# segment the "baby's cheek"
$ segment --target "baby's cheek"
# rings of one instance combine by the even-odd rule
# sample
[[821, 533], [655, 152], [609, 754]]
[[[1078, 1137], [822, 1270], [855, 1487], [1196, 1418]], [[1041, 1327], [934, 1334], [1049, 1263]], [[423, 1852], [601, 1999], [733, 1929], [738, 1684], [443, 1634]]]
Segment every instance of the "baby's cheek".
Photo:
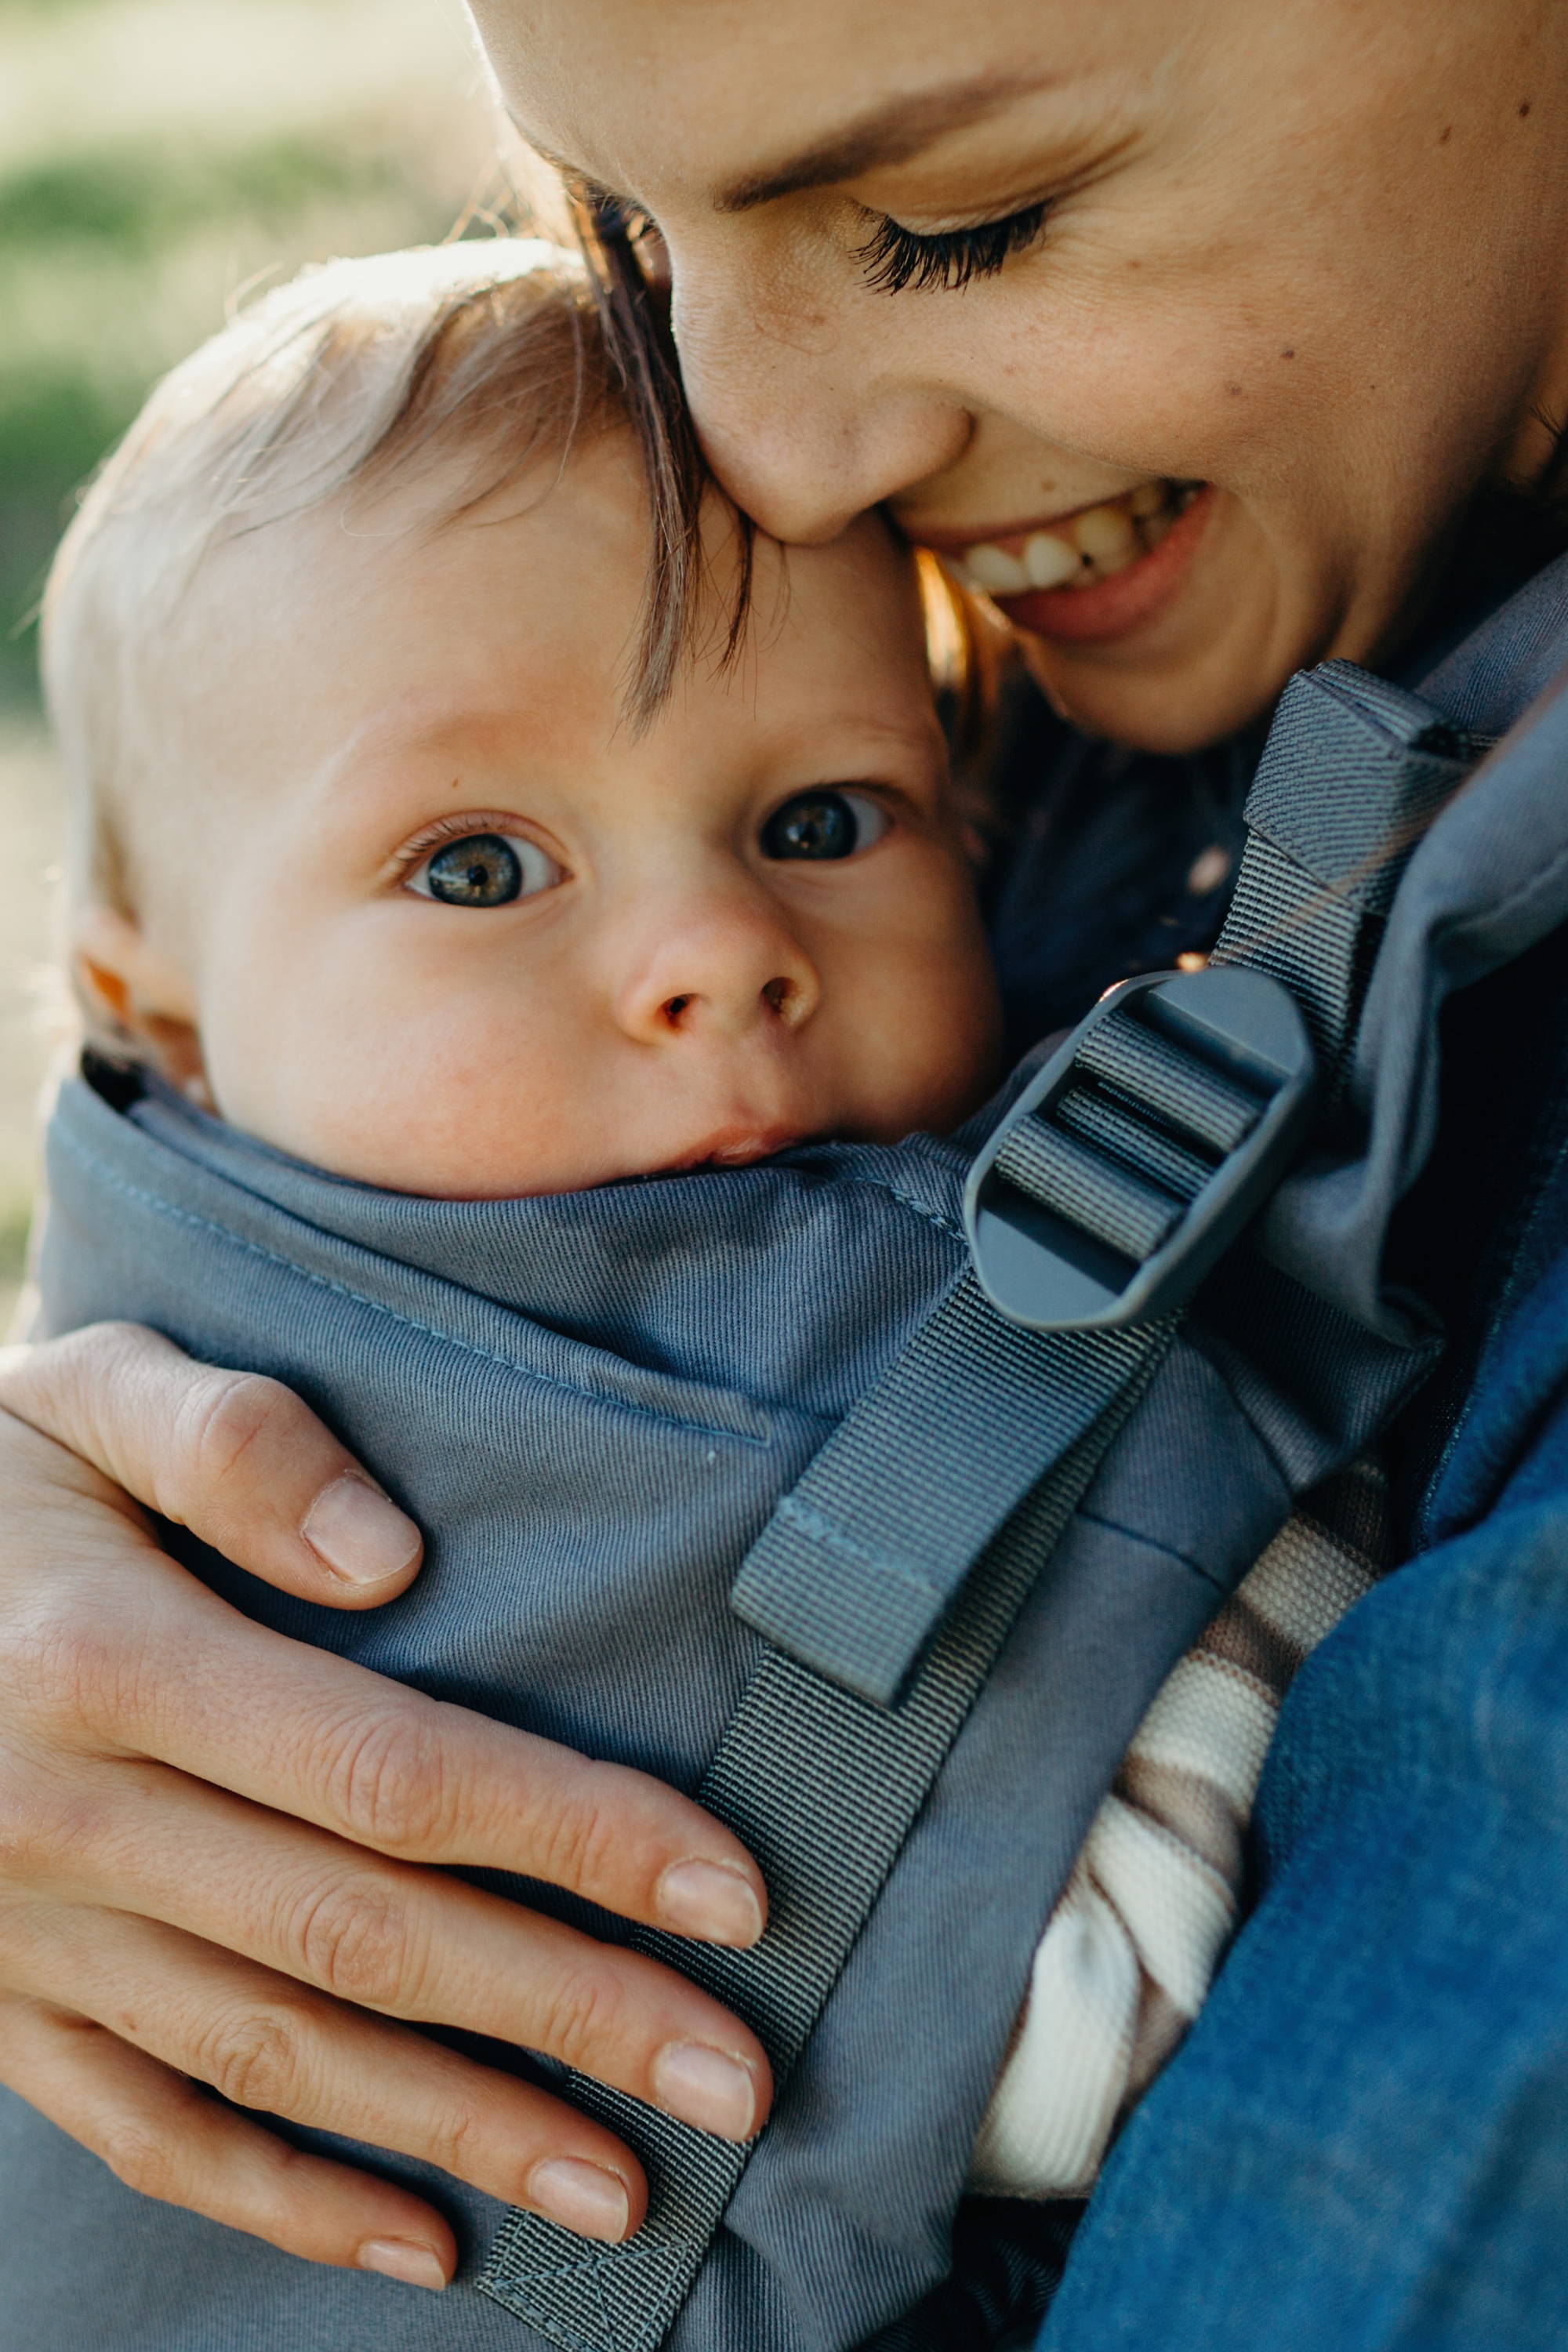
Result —
[[267, 1003], [217, 1015], [207, 1036], [207, 1076], [218, 1112], [227, 1121], [276, 1148], [338, 1174], [374, 1182], [385, 1181], [379, 1171], [417, 1113], [414, 1075], [385, 1037], [358, 1028], [346, 1034], [342, 1008], [307, 1003], [302, 992], [277, 989]]
[[203, 1038], [208, 1081], [220, 1116], [267, 1143], [337, 1174], [378, 1183], [400, 1181], [392, 1171], [419, 1148], [432, 1091], [439, 1095], [439, 1062], [424, 1035], [430, 1012], [411, 1018], [409, 975], [343, 951], [329, 919], [315, 926], [258, 918], [247, 928], [237, 922], [210, 961], [204, 994]]
[[616, 1091], [595, 1081], [594, 1045], [566, 1005], [540, 1004], [511, 971], [434, 971], [405, 956], [367, 976], [336, 963], [289, 987], [264, 1033], [231, 1060], [235, 1109], [225, 1113], [265, 1140], [331, 1172], [386, 1189], [442, 1198], [502, 1197], [568, 1188], [597, 1173], [595, 1140], [586, 1131]]
[[878, 1139], [892, 1139], [916, 1129], [942, 1132], [957, 1124], [985, 1099], [1002, 1074], [1002, 1021], [994, 976], [976, 914], [963, 902], [953, 903], [949, 919], [901, 942], [898, 952], [871, 957], [875, 978], [861, 994], [861, 1017], [849, 1023], [850, 1046], [867, 1113], [865, 1131]]
[[280, 1114], [297, 1138], [292, 1147], [332, 1171], [390, 1189], [451, 1197], [515, 1189], [507, 1178], [516, 1164], [529, 1116], [529, 1089], [510, 1055], [441, 1020], [388, 1018], [374, 1005], [321, 1045], [289, 1092]]

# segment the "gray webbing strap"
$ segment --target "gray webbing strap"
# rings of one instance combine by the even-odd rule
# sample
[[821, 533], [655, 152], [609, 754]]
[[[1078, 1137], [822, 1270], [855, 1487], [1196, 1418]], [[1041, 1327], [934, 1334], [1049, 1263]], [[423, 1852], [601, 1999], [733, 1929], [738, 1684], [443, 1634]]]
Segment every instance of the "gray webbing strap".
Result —
[[[906, 1352], [819, 1453], [750, 1554], [736, 1585], [736, 1606], [776, 1643], [755, 1669], [698, 1795], [760, 1861], [771, 1892], [770, 1928], [752, 1953], [731, 1953], [639, 1930], [631, 1941], [705, 1986], [757, 2031], [782, 2082], [808, 2036], [1014, 1619], [1110, 1443], [1140, 1399], [1173, 1333], [1174, 1318], [1120, 1331], [1021, 1331], [996, 1315], [965, 1276]], [[1300, 994], [1329, 1069], [1340, 1067], [1368, 960], [1368, 925], [1378, 921], [1420, 823], [1462, 776], [1467, 753], [1427, 707], [1340, 663], [1289, 688], [1254, 793], [1258, 813], [1219, 954], [1270, 971]], [[570, 2096], [634, 2147], [650, 2178], [648, 2218], [624, 2247], [595, 2246], [519, 2210], [501, 2225], [479, 2284], [566, 2352], [653, 2352], [680, 2309], [750, 2153], [689, 2128], [583, 2076], [572, 2077]], [[1222, 1085], [1184, 1086], [1159, 1055], [1147, 1069], [1110, 1069], [1061, 1122], [1131, 1181], [1081, 1212], [1131, 1246], [1148, 1239], [1150, 1184], [1189, 1199], [1203, 1165], [1182, 1137], [1223, 1136], [1232, 1111]], [[1007, 1174], [1070, 1216], [1093, 1163], [1037, 1164], [1026, 1146]], [[1162, 1088], [1180, 1134], [1149, 1123]]]
[[[781, 1504], [741, 1569], [731, 1594], [735, 1612], [780, 1649], [865, 1697], [889, 1705], [989, 1538], [1048, 1466], [1092, 1431], [1162, 1339], [1163, 1328], [1075, 1334], [1076, 1347], [1050, 1347], [996, 1315], [967, 1272], [899, 1360], [852, 1411]], [[910, 1460], [914, 1432], [918, 1432], [919, 1468]]]
[[[770, 1927], [753, 1952], [735, 1953], [639, 1930], [632, 1944], [681, 1970], [748, 2021], [763, 2042], [780, 2081], [800, 2053], [937, 1774], [1034, 1580], [1157, 1358], [1150, 1349], [1142, 1376], [1125, 1385], [1103, 1427], [1065, 1460], [995, 1538], [896, 1709], [883, 1709], [840, 1688], [777, 1651], [763, 1656], [699, 1791], [699, 1801], [741, 1837], [762, 1866], [770, 1894]], [[680, 2309], [751, 2151], [697, 2131], [582, 2076], [572, 2078], [571, 2098], [634, 2147], [649, 2177], [649, 2214], [625, 2247], [596, 2246], [520, 2210], [509, 2214], [492, 2247], [479, 2287], [569, 2352], [653, 2352]]]
[[1384, 918], [1408, 856], [1428, 824], [1487, 746], [1463, 734], [1428, 704], [1350, 664], [1334, 660], [1291, 680], [1279, 705], [1246, 809], [1248, 835], [1243, 876], [1212, 961], [1246, 963], [1283, 982], [1300, 1006], [1330, 1083], [1342, 1078], [1354, 1035], [1353, 1017]]

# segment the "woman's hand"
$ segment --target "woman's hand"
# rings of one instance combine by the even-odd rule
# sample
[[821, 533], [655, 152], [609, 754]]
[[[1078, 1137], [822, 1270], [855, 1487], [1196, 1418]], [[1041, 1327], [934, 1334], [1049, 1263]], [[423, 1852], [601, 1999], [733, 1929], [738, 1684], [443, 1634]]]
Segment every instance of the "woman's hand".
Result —
[[615, 2137], [548, 2094], [459, 2056], [395, 2021], [441, 2022], [545, 2052], [708, 2130], [743, 2139], [763, 2121], [772, 2085], [761, 2045], [717, 2003], [673, 1973], [421, 1865], [505, 1868], [569, 1889], [627, 1918], [740, 1947], [762, 1933], [766, 1896], [758, 1870], [734, 1839], [689, 1801], [635, 1771], [590, 1761], [257, 1626], [161, 1552], [143, 1507], [162, 1513], [275, 1587], [333, 1607], [371, 1608], [402, 1592], [419, 1568], [420, 1537], [299, 1401], [272, 1381], [200, 1367], [149, 1331], [105, 1325], [30, 1350], [0, 1351], [0, 2078], [136, 2187], [316, 2260], [444, 2285], [457, 2260], [451, 2229], [426, 2202], [394, 2184], [300, 2150], [206, 2094], [426, 2159], [487, 2192], [611, 2242], [637, 2228], [647, 2200], [640, 2168]]

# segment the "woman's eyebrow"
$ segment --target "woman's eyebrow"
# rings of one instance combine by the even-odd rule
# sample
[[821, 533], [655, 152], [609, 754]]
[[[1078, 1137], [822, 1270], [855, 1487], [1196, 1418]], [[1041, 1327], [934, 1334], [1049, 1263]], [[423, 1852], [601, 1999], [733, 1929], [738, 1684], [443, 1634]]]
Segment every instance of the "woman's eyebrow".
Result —
[[765, 170], [742, 175], [721, 188], [713, 199], [717, 211], [741, 213], [783, 197], [848, 179], [872, 169], [905, 162], [944, 135], [972, 124], [1016, 99], [1054, 87], [1065, 78], [1056, 71], [982, 76], [960, 84], [903, 95], [874, 109], [849, 124]]

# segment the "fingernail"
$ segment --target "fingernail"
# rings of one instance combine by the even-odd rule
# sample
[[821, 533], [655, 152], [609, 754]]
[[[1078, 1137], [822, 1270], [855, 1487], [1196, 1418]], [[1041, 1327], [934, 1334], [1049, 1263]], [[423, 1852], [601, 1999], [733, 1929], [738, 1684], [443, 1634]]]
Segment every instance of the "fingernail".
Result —
[[321, 1491], [310, 1507], [300, 1532], [330, 1570], [348, 1582], [361, 1585], [382, 1581], [407, 1566], [418, 1549], [418, 1530], [404, 1513], [361, 1477], [347, 1472]]
[[445, 2268], [434, 2250], [426, 2243], [393, 2239], [367, 2241], [358, 2247], [356, 2260], [358, 2266], [426, 2289], [442, 2290], [448, 2283]]
[[653, 2084], [658, 2102], [670, 2114], [699, 2127], [736, 2141], [749, 2137], [754, 2128], [757, 2101], [755, 2085], [750, 2071], [741, 2060], [706, 2044], [667, 2045], [654, 2061]]
[[657, 1895], [659, 1921], [669, 1929], [735, 1948], [748, 1948], [756, 1943], [764, 1929], [762, 1908], [750, 1881], [733, 1866], [700, 1860], [689, 1860], [668, 1866], [658, 1881]]
[[528, 2200], [544, 2216], [580, 2235], [613, 2243], [622, 2242], [627, 2232], [629, 2204], [626, 2185], [616, 2174], [584, 2160], [556, 2158], [535, 2165], [526, 2182]]

